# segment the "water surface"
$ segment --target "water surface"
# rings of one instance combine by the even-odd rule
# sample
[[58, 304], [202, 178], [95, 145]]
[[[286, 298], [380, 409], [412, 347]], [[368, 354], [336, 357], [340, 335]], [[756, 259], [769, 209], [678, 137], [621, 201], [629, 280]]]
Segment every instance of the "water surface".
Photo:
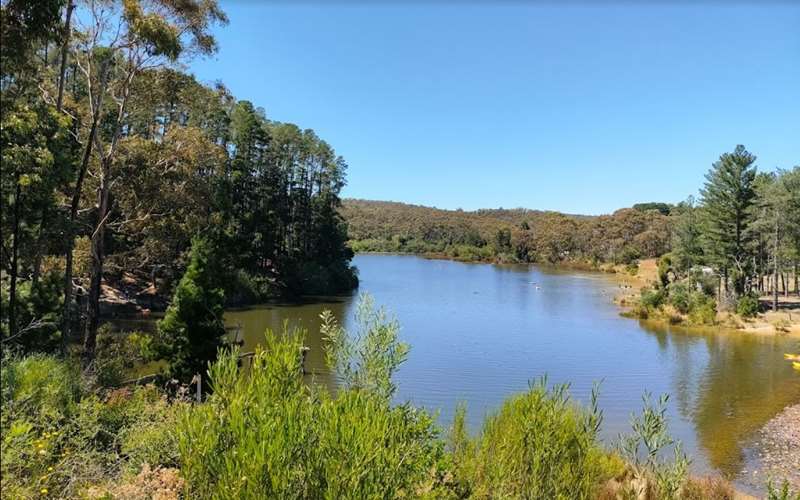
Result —
[[[412, 346], [408, 361], [399, 369], [397, 398], [439, 412], [441, 425], [448, 425], [458, 402], [468, 403], [468, 419], [473, 429], [510, 394], [526, 390], [530, 381], [545, 374], [552, 383], [570, 382], [573, 397], [587, 402], [593, 383], [601, 382], [600, 405], [604, 413], [603, 441], [613, 444], [619, 433], [628, 431], [631, 412], [640, 410], [642, 393], [670, 393], [669, 412], [671, 430], [694, 460], [693, 469], [699, 473], [718, 472], [734, 479], [745, 463], [743, 450], [756, 431], [785, 406], [800, 401], [800, 378], [783, 359], [783, 353], [796, 349], [796, 339], [736, 333], [694, 332], [623, 318], [611, 300], [617, 286], [607, 274], [558, 271], [528, 266], [469, 264], [396, 255], [358, 255], [354, 262], [360, 272], [360, 292], [367, 292], [396, 315], [402, 325], [401, 338]], [[336, 381], [325, 368], [318, 317], [321, 311], [330, 308], [345, 325], [352, 325], [356, 296], [291, 305], [268, 305], [226, 313], [226, 323], [240, 326], [247, 351], [261, 341], [265, 328], [280, 329], [284, 321], [307, 328], [308, 366], [313, 378], [333, 387]]]

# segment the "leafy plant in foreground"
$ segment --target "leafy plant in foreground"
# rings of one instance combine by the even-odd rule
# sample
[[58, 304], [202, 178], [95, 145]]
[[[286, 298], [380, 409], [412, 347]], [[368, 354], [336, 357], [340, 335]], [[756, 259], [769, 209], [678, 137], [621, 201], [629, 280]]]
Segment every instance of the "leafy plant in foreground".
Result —
[[[683, 452], [680, 442], [675, 442], [668, 433], [666, 414], [668, 395], [662, 395], [656, 404], [653, 404], [649, 392], [643, 396], [643, 410], [640, 416], [633, 415], [631, 420], [632, 434], [621, 437], [619, 448], [624, 459], [628, 461], [634, 477], [628, 486], [629, 492], [636, 498], [645, 498], [653, 487], [658, 498], [669, 499], [679, 498], [680, 491], [685, 481], [690, 461]], [[674, 444], [674, 458], [672, 462], [663, 461], [662, 454], [665, 449]]]

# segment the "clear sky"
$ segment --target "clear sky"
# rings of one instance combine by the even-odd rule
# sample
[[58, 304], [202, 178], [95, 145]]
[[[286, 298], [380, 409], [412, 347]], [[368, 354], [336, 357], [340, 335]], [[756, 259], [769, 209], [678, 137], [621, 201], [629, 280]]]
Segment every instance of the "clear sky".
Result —
[[718, 156], [741, 142], [757, 155], [759, 168], [769, 170], [800, 164], [800, 2], [703, 2], [693, 6], [686, 2], [613, 2], [560, 4], [520, 0], [497, 3], [471, 1], [377, 2], [222, 2], [231, 24], [216, 30], [221, 51], [211, 59], [191, 62], [190, 70], [203, 82], [222, 80], [236, 97], [263, 107], [269, 118], [313, 129], [347, 159], [349, 170], [345, 197], [401, 201], [444, 208], [523, 207], [595, 214], [644, 201], [676, 202], [697, 191], [707, 170]]

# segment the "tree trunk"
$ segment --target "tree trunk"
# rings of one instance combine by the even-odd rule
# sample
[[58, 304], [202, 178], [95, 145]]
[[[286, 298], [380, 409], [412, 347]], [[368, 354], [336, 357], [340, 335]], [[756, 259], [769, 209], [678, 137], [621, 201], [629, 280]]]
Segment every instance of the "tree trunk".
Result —
[[59, 112], [62, 110], [65, 79], [70, 38], [71, 34], [71, 19], [75, 4], [73, 0], [69, 0], [67, 6], [64, 33], [64, 39], [61, 50], [61, 56], [59, 76], [57, 100], [57, 109]]
[[103, 273], [105, 233], [106, 220], [109, 212], [109, 197], [110, 181], [109, 176], [110, 172], [109, 161], [104, 159], [98, 197], [98, 224], [92, 236], [91, 276], [87, 312], [87, 323], [84, 341], [84, 360], [87, 365], [94, 359], [96, 348], [96, 339], [99, 322], [99, 302]]
[[773, 279], [773, 311], [778, 311], [778, 276], [779, 272], [778, 251], [779, 246], [778, 243], [778, 236], [779, 238], [777, 217], [776, 216], [774, 231], [774, 249], [773, 258], [774, 262]]
[[18, 271], [19, 236], [20, 200], [21, 192], [19, 171], [15, 176], [15, 185], [14, 208], [12, 236], [13, 239], [11, 253], [10, 285], [9, 290], [9, 303], [8, 307], [9, 329], [9, 337], [13, 337], [17, 334], [16, 307], [17, 299], [16, 294]]
[[72, 312], [73, 272], [73, 253], [75, 241], [75, 226], [80, 199], [82, 191], [82, 187], [88, 167], [97, 126], [99, 114], [94, 117], [78, 174], [70, 208], [70, 217], [67, 225], [66, 238], [67, 246], [65, 253], [64, 298], [62, 308], [62, 350], [65, 354], [68, 345], [72, 323]]
[[122, 132], [122, 125], [130, 92], [130, 84], [136, 72], [131, 62], [129, 66], [129, 72], [124, 82], [114, 129], [107, 152], [102, 155], [100, 185], [98, 196], [98, 223], [92, 236], [92, 259], [90, 288], [87, 309], [87, 324], [84, 341], [84, 361], [87, 365], [94, 360], [96, 347], [96, 339], [99, 323], [101, 283], [103, 277], [105, 230], [110, 210], [111, 167], [118, 142]]
[[36, 289], [41, 272], [41, 262], [44, 251], [43, 250], [46, 231], [45, 230], [48, 213], [47, 205], [42, 210], [42, 211], [38, 234], [35, 246], [35, 252], [32, 277], [32, 287]]
[[788, 281], [786, 277], [786, 273], [781, 273], [781, 280], [783, 291], [784, 296], [788, 298]]
[[88, 167], [102, 109], [109, 66], [105, 65], [101, 70], [100, 91], [93, 115], [91, 125], [78, 174], [70, 208], [70, 216], [65, 237], [67, 244], [65, 252], [64, 298], [62, 308], [62, 352], [66, 353], [71, 331], [72, 311], [73, 274], [73, 254], [75, 239], [75, 225], [83, 184]]

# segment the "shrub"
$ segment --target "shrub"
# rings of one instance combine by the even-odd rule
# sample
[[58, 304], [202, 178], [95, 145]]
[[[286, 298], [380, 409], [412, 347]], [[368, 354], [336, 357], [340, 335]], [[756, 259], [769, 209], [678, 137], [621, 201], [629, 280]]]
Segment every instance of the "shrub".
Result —
[[736, 304], [736, 313], [741, 316], [746, 318], [755, 317], [758, 313], [760, 307], [758, 297], [753, 293], [748, 293], [739, 298]]
[[98, 384], [102, 387], [117, 387], [130, 377], [135, 367], [149, 360], [152, 356], [152, 336], [143, 332], [127, 332], [121, 333], [113, 332], [110, 324], [105, 324], [98, 330], [97, 347], [97, 357], [94, 363], [94, 370]]
[[682, 490], [680, 498], [683, 500], [733, 500], [736, 496], [735, 491], [729, 483], [717, 477], [709, 477], [705, 478], [687, 478]]
[[120, 484], [111, 484], [105, 487], [95, 486], [89, 488], [86, 497], [92, 500], [124, 499], [129, 500], [179, 500], [184, 487], [184, 482], [177, 469], [158, 467], [154, 469], [145, 464], [137, 475]]
[[713, 325], [716, 321], [716, 301], [702, 292], [695, 291], [690, 294], [689, 309], [689, 320], [693, 323], [703, 325]]
[[2, 498], [28, 498], [40, 495], [42, 489], [62, 497], [75, 497], [88, 485], [117, 480], [127, 472], [135, 472], [145, 462], [158, 466], [176, 464], [177, 450], [173, 431], [179, 406], [167, 402], [154, 387], [115, 390], [105, 393], [89, 392], [80, 372], [71, 362], [45, 355], [33, 355], [25, 358], [4, 360], [2, 371], [2, 418], [0, 422], [2, 433]]
[[640, 305], [645, 308], [651, 310], [656, 309], [664, 303], [666, 296], [664, 289], [657, 288], [659, 289], [642, 289], [640, 299]]
[[[626, 486], [627, 496], [634, 498], [647, 498], [653, 489], [659, 499], [677, 499], [687, 477], [689, 461], [683, 452], [680, 442], [674, 442], [668, 432], [666, 414], [668, 396], [664, 394], [654, 406], [647, 392], [643, 397], [643, 410], [641, 416], [632, 415], [631, 424], [633, 431], [630, 435], [621, 437], [619, 447], [620, 452], [632, 468], [633, 478]], [[670, 462], [663, 459], [663, 450], [673, 446], [674, 459]]]
[[[469, 484], [475, 497], [522, 498], [536, 491], [536, 498], [587, 498], [603, 473], [600, 457], [604, 454], [596, 441], [602, 413], [596, 407], [596, 391], [590, 409], [582, 409], [574, 405], [569, 398], [566, 384], [548, 389], [544, 378], [531, 385], [527, 393], [508, 399], [497, 413], [486, 419], [480, 435], [472, 445], [461, 436], [463, 430], [456, 433], [451, 441], [455, 460], [466, 464], [455, 469], [457, 474], [472, 476], [456, 478], [458, 484]], [[463, 425], [457, 420], [457, 428]]]
[[302, 332], [294, 331], [278, 336], [267, 331], [264, 347], [257, 349], [248, 374], [239, 369], [236, 349], [222, 354], [208, 371], [213, 391], [207, 403], [186, 409], [177, 428], [182, 469], [191, 497], [268, 498], [390, 498], [404, 492], [410, 496], [425, 485], [430, 489], [432, 479], [445, 451], [431, 416], [408, 405], [392, 406], [389, 398], [393, 386], [388, 379], [404, 356], [396, 342], [396, 328], [382, 313], [372, 310], [371, 301], [362, 300], [358, 318], [366, 329], [354, 340], [344, 340], [338, 336], [347, 335], [327, 317], [329, 333], [335, 331], [332, 349], [360, 353], [360, 359], [348, 367], [334, 354], [334, 367], [344, 368], [344, 385], [335, 396], [303, 383], [301, 365]]
[[668, 286], [670, 282], [670, 274], [674, 275], [673, 268], [672, 258], [671, 254], [666, 254], [658, 259], [657, 266], [657, 273], [659, 282], [662, 287]]
[[347, 333], [338, 323], [330, 311], [324, 311], [321, 315], [321, 335], [328, 343], [326, 358], [328, 365], [334, 369], [342, 382], [350, 389], [365, 389], [379, 394], [388, 399], [393, 395], [395, 388], [391, 381], [395, 370], [406, 360], [410, 347], [398, 340], [400, 326], [396, 319], [390, 318], [383, 308], [376, 309], [372, 297], [364, 293], [360, 299], [356, 309], [357, 332]]
[[673, 283], [668, 288], [668, 301], [676, 310], [682, 314], [688, 314], [690, 307], [690, 300], [691, 290], [688, 284], [682, 282], [680, 283]]
[[787, 480], [783, 480], [780, 486], [776, 487], [771, 479], [767, 482], [767, 500], [800, 500], [800, 491], [792, 491]]
[[[4, 347], [14, 346], [26, 353], [52, 353], [60, 347], [61, 333], [59, 329], [62, 297], [62, 275], [56, 271], [43, 274], [35, 287], [32, 281], [20, 281], [17, 290], [16, 322], [18, 327], [18, 336], [12, 340], [8, 338], [8, 320], [6, 307], [0, 308], [0, 316], [3, 320], [0, 324], [0, 335], [5, 341]], [[3, 301], [8, 299], [8, 281], [3, 279], [1, 295]]]

